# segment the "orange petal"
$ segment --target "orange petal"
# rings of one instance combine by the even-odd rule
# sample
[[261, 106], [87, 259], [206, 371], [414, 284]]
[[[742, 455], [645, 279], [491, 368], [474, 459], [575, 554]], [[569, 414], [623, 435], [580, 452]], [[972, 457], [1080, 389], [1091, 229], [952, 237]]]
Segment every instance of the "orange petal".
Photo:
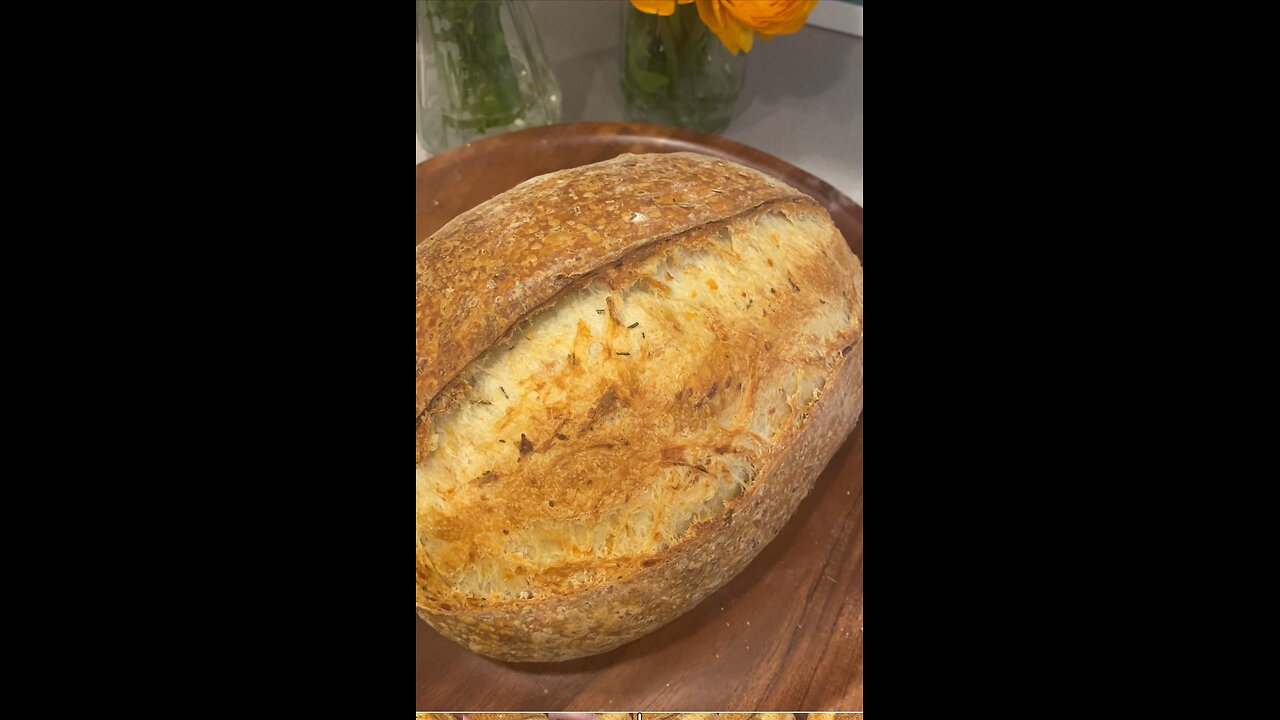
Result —
[[773, 35], [794, 33], [804, 26], [810, 13], [816, 5], [817, 0], [722, 0], [725, 11], [740, 23], [752, 29]]
[[669, 16], [674, 13], [676, 4], [675, 0], [630, 0], [631, 4], [638, 10], [647, 14], [655, 14], [661, 16]]
[[[723, 28], [724, 24], [719, 0], [707, 0], [707, 4], [711, 7], [714, 13], [715, 23], [716, 26]], [[703, 2], [698, 4], [702, 6]]]
[[817, 0], [808, 0], [797, 3], [795, 7], [791, 8], [788, 15], [775, 18], [766, 28], [762, 28], [772, 35], [792, 34], [798, 31], [806, 24], [809, 13], [816, 7]]
[[738, 43], [744, 52], [750, 52], [753, 46], [754, 33], [752, 29], [743, 25], [734, 23], [731, 19], [729, 23], [736, 24], [739, 35]]
[[722, 12], [719, 4], [721, 0], [697, 0], [697, 7], [700, 18], [730, 52], [735, 55], [742, 50], [749, 51], [752, 43], [751, 30], [742, 26], [728, 12]]
[[697, 0], [696, 6], [700, 17], [703, 22], [730, 52], [736, 55], [738, 51], [735, 35], [728, 33], [722, 22], [717, 0]]

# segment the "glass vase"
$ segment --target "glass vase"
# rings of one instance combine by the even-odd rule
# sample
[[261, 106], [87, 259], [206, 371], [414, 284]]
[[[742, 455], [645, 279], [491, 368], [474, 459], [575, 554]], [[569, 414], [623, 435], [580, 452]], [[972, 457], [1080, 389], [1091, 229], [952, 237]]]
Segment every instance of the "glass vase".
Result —
[[560, 120], [561, 98], [559, 86], [548, 66], [542, 44], [527, 3], [510, 0], [417, 0], [417, 131], [423, 147], [433, 154], [480, 138], [522, 128], [553, 124]]
[[623, 3], [621, 78], [626, 118], [631, 121], [680, 127], [706, 133], [720, 133], [729, 126], [744, 80], [747, 64], [747, 53], [731, 54], [701, 20], [695, 4], [677, 5], [673, 14], [665, 17], [641, 12], [629, 3]]

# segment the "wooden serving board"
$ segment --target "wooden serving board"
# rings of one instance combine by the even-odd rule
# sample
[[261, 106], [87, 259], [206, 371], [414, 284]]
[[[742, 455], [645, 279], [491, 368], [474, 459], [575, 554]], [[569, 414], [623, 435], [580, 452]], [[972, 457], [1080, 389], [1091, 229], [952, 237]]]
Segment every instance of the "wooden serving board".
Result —
[[[648, 635], [603, 655], [561, 663], [507, 663], [481, 657], [439, 635], [416, 616], [416, 711], [863, 711], [863, 424], [861, 419], [786, 527], [739, 576], [680, 618]], [[534, 176], [632, 153], [692, 151], [728, 159], [777, 177], [822, 202], [856, 254], [863, 257], [863, 209], [828, 184], [779, 159], [733, 141], [674, 128], [618, 123], [575, 123], [531, 129], [493, 137], [437, 155], [417, 166], [417, 242], [423, 241], [454, 216]]]

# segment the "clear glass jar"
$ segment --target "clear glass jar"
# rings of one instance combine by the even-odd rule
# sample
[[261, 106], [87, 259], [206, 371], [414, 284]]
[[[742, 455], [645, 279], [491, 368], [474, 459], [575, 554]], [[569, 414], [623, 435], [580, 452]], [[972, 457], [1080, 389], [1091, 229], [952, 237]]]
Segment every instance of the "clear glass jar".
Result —
[[561, 98], [559, 86], [548, 66], [542, 44], [527, 3], [510, 0], [417, 0], [417, 132], [424, 149], [433, 154], [480, 138], [522, 128], [553, 124], [560, 120]]
[[623, 2], [621, 80], [626, 118], [630, 121], [680, 127], [706, 133], [721, 133], [730, 123], [745, 77], [748, 53], [732, 54], [701, 20], [695, 4], [677, 5], [673, 14], [665, 17], [641, 12], [628, 2]]

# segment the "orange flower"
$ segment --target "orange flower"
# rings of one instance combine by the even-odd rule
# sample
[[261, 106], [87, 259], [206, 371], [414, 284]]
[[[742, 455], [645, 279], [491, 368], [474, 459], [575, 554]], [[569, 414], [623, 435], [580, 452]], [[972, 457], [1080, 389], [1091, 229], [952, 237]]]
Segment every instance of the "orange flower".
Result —
[[[674, 13], [677, 0], [631, 0], [631, 4], [637, 9], [647, 14], [655, 14], [661, 16], [669, 16]], [[688, 4], [694, 2], [694, 0], [678, 0], [679, 4]]]
[[[734, 55], [740, 50], [748, 52], [752, 49], [754, 35], [759, 34], [764, 40], [771, 40], [774, 36], [795, 33], [805, 25], [808, 15], [817, 4], [817, 0], [697, 0], [697, 9], [702, 20]], [[631, 0], [634, 5], [664, 6], [667, 10], [666, 14], [674, 13], [674, 3], [670, 0], [653, 0], [641, 3], [636, 0]], [[679, 0], [683, 5], [689, 0]]]

